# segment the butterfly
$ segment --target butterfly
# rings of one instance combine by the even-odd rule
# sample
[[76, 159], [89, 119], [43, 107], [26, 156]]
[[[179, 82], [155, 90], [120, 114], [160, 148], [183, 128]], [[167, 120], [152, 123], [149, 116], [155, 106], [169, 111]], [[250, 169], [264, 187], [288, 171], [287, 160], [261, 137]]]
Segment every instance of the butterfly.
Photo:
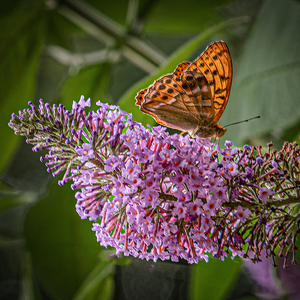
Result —
[[228, 47], [223, 41], [218, 41], [208, 46], [204, 52], [194, 62], [184, 62], [178, 65], [174, 72], [166, 75], [160, 78], [147, 88], [140, 91], [135, 98], [138, 106], [143, 113], [151, 115], [161, 125], [179, 130], [183, 132], [187, 132], [193, 137], [198, 136], [202, 138], [221, 138], [225, 133], [226, 129], [217, 123], [223, 113], [228, 101], [232, 79], [232, 62]]

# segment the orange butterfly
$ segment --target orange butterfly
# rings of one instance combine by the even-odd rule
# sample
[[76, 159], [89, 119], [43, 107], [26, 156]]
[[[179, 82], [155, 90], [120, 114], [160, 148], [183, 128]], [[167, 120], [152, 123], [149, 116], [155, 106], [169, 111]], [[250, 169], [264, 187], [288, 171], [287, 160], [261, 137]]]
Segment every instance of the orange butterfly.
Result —
[[193, 62], [184, 62], [178, 65], [174, 72], [158, 79], [150, 86], [146, 89], [140, 91], [136, 96], [137, 104], [142, 112], [151, 115], [161, 125], [187, 132], [193, 137], [197, 135], [202, 138], [209, 138], [214, 136], [218, 138], [222, 137], [225, 133], [226, 129], [217, 123], [225, 108], [229, 97], [232, 79], [232, 62], [228, 47], [223, 41], [219, 41], [212, 44]]

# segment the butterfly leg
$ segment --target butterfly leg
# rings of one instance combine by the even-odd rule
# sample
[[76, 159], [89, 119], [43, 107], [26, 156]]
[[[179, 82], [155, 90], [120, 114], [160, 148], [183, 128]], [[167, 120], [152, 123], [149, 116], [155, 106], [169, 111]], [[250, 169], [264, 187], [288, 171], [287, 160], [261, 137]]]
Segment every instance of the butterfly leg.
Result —
[[199, 130], [199, 126], [198, 126], [190, 133], [189, 133], [191, 137], [195, 137], [196, 132]]

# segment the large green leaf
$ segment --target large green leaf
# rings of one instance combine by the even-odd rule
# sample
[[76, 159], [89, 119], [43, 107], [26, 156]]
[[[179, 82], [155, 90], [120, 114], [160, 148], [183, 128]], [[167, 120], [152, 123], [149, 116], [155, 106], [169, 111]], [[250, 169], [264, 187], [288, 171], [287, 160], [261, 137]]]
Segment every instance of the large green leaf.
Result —
[[93, 105], [91, 109], [97, 109], [95, 104], [99, 99], [103, 102], [112, 102], [108, 98], [106, 93], [108, 84], [109, 72], [110, 65], [105, 63], [86, 67], [80, 70], [78, 74], [69, 77], [66, 81], [63, 87], [61, 96], [63, 104], [70, 108], [73, 100], [78, 101], [81, 95], [85, 95], [87, 100], [89, 96], [92, 100]]
[[210, 259], [208, 263], [202, 261], [192, 268], [191, 280], [190, 285], [190, 299], [201, 299], [220, 300], [224, 299], [230, 289], [233, 285], [239, 272], [241, 260], [236, 260], [232, 261], [229, 259], [225, 259], [225, 261], [221, 261], [216, 259]]
[[[110, 275], [113, 270], [111, 267], [104, 272], [107, 262], [100, 262], [98, 255], [102, 249], [97, 242], [94, 233], [91, 229], [92, 223], [86, 220], [81, 220], [75, 210], [75, 202], [74, 193], [69, 186], [58, 186], [56, 182], [51, 187], [49, 195], [44, 199], [32, 207], [28, 213], [25, 224], [25, 234], [27, 245], [32, 257], [33, 264], [41, 282], [52, 296], [57, 299], [71, 299], [86, 279], [87, 277], [91, 276], [96, 265], [100, 263], [98, 270], [103, 271], [98, 275], [96, 283], [91, 281], [90, 285], [95, 289], [99, 284], [103, 284]], [[80, 293], [83, 293], [83, 286]]]
[[42, 48], [45, 29], [45, 24], [44, 11], [41, 9], [33, 9], [35, 10], [17, 11], [12, 13], [0, 19], [0, 37], [1, 41], [0, 46], [0, 88], [1, 92], [0, 129], [0, 139], [5, 145], [1, 150], [0, 173], [4, 169], [9, 159], [16, 149], [17, 139], [13, 134], [12, 130], [7, 125], [13, 112], [17, 113], [21, 109], [27, 106], [28, 100], [33, 100], [35, 89], [36, 79], [38, 68], [39, 58]]
[[292, 126], [285, 130], [285, 131], [282, 135], [282, 139], [283, 141], [287, 141], [291, 142], [296, 141], [299, 145], [300, 143], [300, 119], [298, 119], [298, 122], [297, 122]]
[[250, 296], [241, 297], [243, 298], [239, 298], [236, 300], [259, 300], [262, 298], [259, 298], [253, 295], [248, 295]]
[[75, 300], [79, 300], [83, 299], [88, 300], [104, 300], [111, 299], [114, 289], [114, 284], [112, 275], [114, 272], [115, 266], [112, 262], [100, 260], [92, 271], [79, 288], [73, 299]]
[[231, 139], [238, 143], [251, 136], [264, 134], [270, 131], [279, 134], [281, 130], [289, 127], [299, 120], [300, 115], [299, 102], [300, 87], [299, 83], [300, 79], [300, 58], [299, 54], [300, 44], [300, 37], [299, 33], [300, 23], [300, 6], [299, 2], [288, 0], [267, 0], [261, 10], [249, 38], [244, 45], [243, 49], [233, 82], [232, 91], [229, 102], [221, 121], [223, 125], [252, 117], [260, 114], [262, 119], [238, 125], [229, 128], [226, 134], [226, 139]]
[[221, 21], [221, 14], [216, 13], [223, 7], [229, 4], [233, 0], [223, 0], [207, 1], [191, 0], [187, 3], [181, 0], [172, 0], [172, 3], [168, 0], [162, 0], [156, 2], [151, 8], [148, 13], [145, 26], [146, 30], [155, 30], [161, 32], [165, 31], [166, 32], [200, 32], [207, 28], [207, 24], [215, 24]]
[[138, 17], [140, 18], [139, 22], [145, 22], [145, 26], [146, 30], [156, 31], [177, 32], [185, 32], [190, 31], [199, 32], [209, 25], [220, 21], [222, 17], [218, 13], [221, 8], [236, 0], [222, 0], [208, 1], [190, 0], [188, 4], [181, 0], [172, 0], [172, 3], [168, 0], [142, 0], [138, 1], [112, 0], [109, 6], [105, 1], [89, 0], [84, 2], [86, 2], [100, 11], [112, 20], [124, 26], [128, 25], [128, 9], [133, 8], [136, 4], [138, 7]]
[[84, 1], [89, 4], [94, 8], [98, 10], [107, 17], [116, 22], [122, 25], [125, 25], [126, 21], [126, 15], [128, 7], [129, 0], [112, 0], [109, 4], [105, 1], [91, 0], [87, 0], [89, 1]]

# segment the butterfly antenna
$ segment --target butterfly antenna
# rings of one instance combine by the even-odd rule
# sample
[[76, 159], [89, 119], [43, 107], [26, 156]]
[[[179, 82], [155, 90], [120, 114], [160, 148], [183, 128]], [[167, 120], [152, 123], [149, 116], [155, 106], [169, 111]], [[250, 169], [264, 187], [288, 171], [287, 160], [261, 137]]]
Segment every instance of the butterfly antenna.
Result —
[[229, 124], [225, 126], [224, 127], [224, 128], [228, 127], [232, 125], [235, 125], [240, 123], [247, 122], [251, 120], [260, 118], [260, 116], [257, 116], [246, 120], [244, 120], [237, 122]]

